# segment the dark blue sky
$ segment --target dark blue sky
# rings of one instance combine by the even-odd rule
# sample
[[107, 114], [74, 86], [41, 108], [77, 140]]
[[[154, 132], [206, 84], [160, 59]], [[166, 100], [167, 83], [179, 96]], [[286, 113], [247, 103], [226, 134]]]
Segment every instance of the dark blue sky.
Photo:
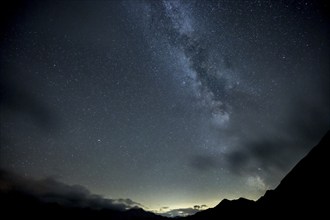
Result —
[[317, 1], [55, 1], [35, 1], [22, 3], [18, 1], [18, 5], [12, 4], [3, 17], [1, 25], [0, 65], [1, 87], [1, 132], [0, 165], [4, 169], [35, 178], [52, 177], [67, 184], [79, 184], [107, 198], [129, 198], [142, 204], [150, 210], [167, 210], [201, 205], [214, 206], [223, 198], [231, 199], [241, 197], [256, 199], [270, 188], [274, 188], [299, 159], [311, 149], [330, 127], [330, 72], [329, 59], [330, 45], [328, 7]]

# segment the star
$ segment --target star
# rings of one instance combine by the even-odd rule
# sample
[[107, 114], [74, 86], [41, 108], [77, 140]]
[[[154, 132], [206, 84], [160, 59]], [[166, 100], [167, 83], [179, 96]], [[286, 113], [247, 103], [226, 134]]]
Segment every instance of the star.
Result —
[[[89, 187], [91, 192], [118, 197], [130, 197], [155, 210], [165, 206], [169, 207], [196, 201], [205, 201], [209, 207], [216, 205], [209, 201], [219, 202], [218, 193], [235, 198], [244, 195], [251, 199], [257, 199], [263, 192], [249, 189], [245, 180], [258, 174], [265, 185], [275, 186], [291, 167], [308, 149], [300, 146], [311, 146], [330, 125], [329, 86], [330, 79], [328, 59], [330, 54], [329, 19], [318, 7], [322, 4], [304, 4], [304, 0], [290, 1], [272, 1], [272, 5], [257, 0], [245, 1], [206, 1], [160, 0], [156, 1], [81, 1], [26, 1], [16, 11], [10, 7], [7, 25], [0, 24], [0, 87], [0, 144], [0, 166], [16, 172], [39, 178], [50, 176], [60, 176], [70, 185], [81, 184]], [[252, 178], [252, 185], [261, 184], [258, 179]], [[86, 15], [86, 22], [82, 22], [80, 14]]]

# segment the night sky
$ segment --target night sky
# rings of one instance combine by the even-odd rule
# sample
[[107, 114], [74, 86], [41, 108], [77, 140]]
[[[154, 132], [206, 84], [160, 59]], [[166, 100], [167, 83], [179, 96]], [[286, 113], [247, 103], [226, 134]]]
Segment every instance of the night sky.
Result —
[[330, 127], [330, 30], [328, 9], [319, 1], [150, 1], [134, 0], [125, 1], [38, 1], [18, 2], [2, 9], [0, 48], [1, 124], [0, 167], [28, 178], [40, 179], [48, 177], [69, 185], [78, 184], [106, 198], [127, 198], [140, 204], [146, 209], [161, 212], [198, 205], [214, 206], [224, 199], [246, 198], [257, 199], [268, 189], [276, 187], [287, 172], [314, 146]]

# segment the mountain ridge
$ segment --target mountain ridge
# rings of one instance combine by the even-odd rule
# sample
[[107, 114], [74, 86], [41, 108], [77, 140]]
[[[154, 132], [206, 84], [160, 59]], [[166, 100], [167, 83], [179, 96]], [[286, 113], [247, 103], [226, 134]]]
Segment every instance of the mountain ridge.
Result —
[[186, 217], [187, 220], [212, 219], [218, 219], [219, 217], [242, 218], [252, 217], [259, 219], [269, 218], [300, 217], [312, 216], [315, 217], [327, 216], [325, 199], [329, 196], [327, 177], [323, 177], [327, 172], [327, 162], [328, 150], [330, 143], [330, 131], [328, 131], [318, 144], [310, 150], [308, 154], [296, 164], [275, 189], [266, 191], [266, 193], [256, 201], [249, 200], [244, 198], [240, 198], [235, 200], [231, 200], [223, 199], [218, 205], [213, 208], [196, 213], [195, 215]]
[[[330, 131], [328, 131], [318, 144], [302, 159], [291, 170], [274, 190], [269, 190], [261, 197], [256, 201], [241, 198], [234, 200], [223, 199], [217, 206], [198, 212], [193, 215], [185, 217], [178, 217], [175, 219], [194, 220], [228, 218], [235, 219], [252, 217], [256, 219], [294, 217], [301, 217], [312, 216], [315, 218], [327, 216], [327, 203], [323, 200], [328, 198], [329, 194], [327, 176], [327, 162], [328, 150], [330, 143]], [[128, 209], [130, 210], [96, 209], [89, 207], [68, 207], [55, 203], [48, 203], [44, 202], [39, 198], [16, 188], [9, 189], [1, 174], [0, 177], [0, 206], [4, 216], [9, 216], [13, 218], [22, 216], [22, 212], [27, 217], [37, 219], [56, 219], [64, 217], [71, 217], [85, 219], [90, 219], [155, 220], [164, 220], [169, 218], [157, 215], [139, 208]]]

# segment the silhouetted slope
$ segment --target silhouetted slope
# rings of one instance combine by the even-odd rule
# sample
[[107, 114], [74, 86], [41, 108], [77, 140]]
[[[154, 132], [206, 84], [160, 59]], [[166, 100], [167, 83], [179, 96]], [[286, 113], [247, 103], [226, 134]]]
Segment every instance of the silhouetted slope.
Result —
[[288, 217], [301, 218], [311, 217], [314, 219], [327, 219], [328, 213], [326, 209], [328, 206], [329, 193], [328, 168], [328, 151], [330, 144], [330, 130], [322, 139], [319, 144], [312, 149], [285, 177], [276, 189], [267, 191], [263, 197], [256, 202], [242, 198], [230, 201], [225, 199], [220, 204], [213, 208], [197, 213], [193, 216], [190, 216], [185, 219], [197, 220], [208, 219], [208, 220], [217, 219], [237, 219], [242, 218], [265, 219], [284, 219]]
[[258, 210], [259, 209], [270, 211], [275, 211], [276, 209], [278, 216], [281, 213], [289, 213], [295, 215], [316, 214], [325, 213], [327, 202], [324, 202], [329, 198], [328, 163], [329, 154], [328, 154], [330, 142], [330, 132], [328, 132], [322, 139], [319, 144], [312, 149], [307, 156], [302, 159], [284, 178], [276, 189], [272, 191], [267, 191], [266, 194], [257, 201]]
[[[185, 217], [184, 219], [191, 220], [235, 219], [247, 218], [250, 219], [285, 219], [289, 217], [306, 219], [306, 217], [312, 219], [328, 219], [328, 214], [327, 209], [329, 196], [328, 167], [328, 150], [330, 143], [330, 131], [323, 138], [320, 143], [311, 150], [308, 155], [304, 158], [288, 173], [275, 190], [269, 190], [256, 202], [242, 198], [230, 201], [225, 199], [220, 202], [216, 207], [199, 212], [192, 216]], [[168, 219], [140, 209], [133, 209], [126, 211], [121, 211], [109, 209], [102, 209], [98, 210], [90, 208], [68, 207], [54, 203], [47, 203], [43, 202], [38, 198], [25, 192], [22, 192], [16, 189], [8, 190], [1, 190], [1, 188], [6, 188], [6, 184], [2, 183], [0, 178], [0, 206], [1, 214], [9, 219], [19, 219], [22, 217], [32, 219], [61, 219], [72, 218], [77, 219], [138, 220], [161, 220]]]
[[195, 215], [186, 217], [186, 219], [196, 220], [203, 219], [211, 220], [214, 219], [219, 219], [225, 217], [230, 217], [230, 219], [234, 219], [239, 218], [245, 216], [249, 216], [254, 212], [255, 208], [255, 202], [244, 198], [240, 198], [236, 200], [231, 200], [231, 201], [226, 199], [222, 200], [216, 207], [212, 208], [196, 213]]

